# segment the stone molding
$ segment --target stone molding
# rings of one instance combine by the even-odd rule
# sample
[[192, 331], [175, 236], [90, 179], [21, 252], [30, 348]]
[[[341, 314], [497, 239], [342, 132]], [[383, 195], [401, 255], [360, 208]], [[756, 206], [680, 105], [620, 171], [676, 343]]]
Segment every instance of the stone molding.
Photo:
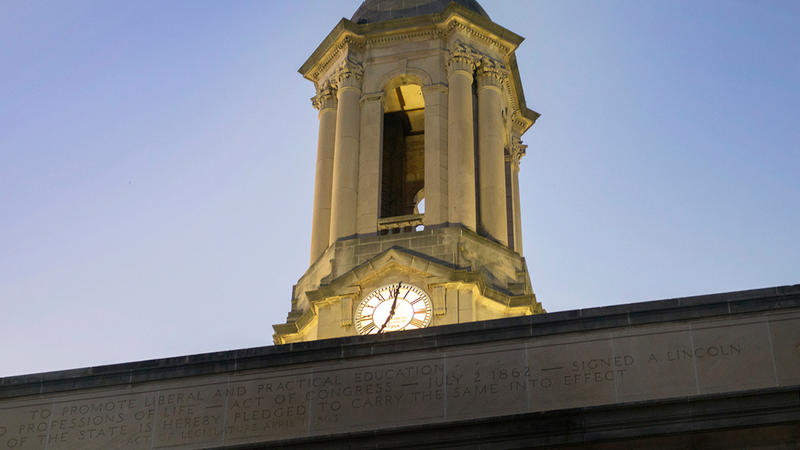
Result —
[[435, 84], [427, 85], [423, 85], [421, 89], [423, 94], [423, 98], [424, 98], [427, 105], [428, 99], [426, 96], [435, 93], [445, 93], [445, 94], [449, 92], [449, 88], [446, 84], [437, 83]]
[[366, 45], [372, 47], [390, 45], [399, 41], [408, 41], [424, 39], [440, 39], [444, 37], [446, 33], [436, 28], [433, 28], [428, 30], [409, 32], [404, 32], [380, 35], [366, 38]]
[[360, 104], [364, 105], [363, 104], [371, 102], [383, 102], [384, 96], [385, 95], [381, 92], [377, 93], [374, 93], [362, 95], [361, 99], [360, 100]]
[[341, 54], [348, 54], [351, 50], [362, 51], [365, 47], [365, 41], [364, 37], [353, 34], [347, 34], [339, 40], [323, 61], [317, 66], [315, 68], [311, 75], [311, 80], [317, 80], [333, 63]]
[[362, 24], [357, 24], [345, 19], [339, 23], [301, 68], [300, 73], [315, 82], [321, 74], [325, 73], [332, 60], [330, 56], [343, 46], [343, 36], [348, 36], [352, 44], [361, 48], [385, 45], [398, 40], [433, 39], [447, 39], [454, 34], [459, 33], [468, 36], [470, 40], [479, 41], [496, 48], [504, 55], [509, 55], [517, 48], [524, 38], [500, 26], [487, 17], [483, 17], [456, 3], [452, 3], [440, 13], [405, 19], [398, 21]]
[[504, 55], [510, 54], [513, 50], [496, 39], [492, 38], [487, 34], [479, 30], [474, 26], [454, 18], [451, 22], [447, 23], [446, 27], [445, 36], [450, 35], [456, 32], [460, 32], [468, 35], [474, 38], [484, 42], [490, 46], [498, 48]]
[[314, 108], [321, 111], [325, 109], [336, 109], [338, 101], [336, 87], [329, 81], [325, 81], [322, 85], [317, 94], [310, 99]]
[[446, 39], [451, 35], [459, 32], [484, 43], [488, 46], [496, 48], [504, 55], [510, 54], [515, 48], [514, 44], [507, 45], [498, 40], [493, 38], [486, 32], [479, 29], [480, 25], [470, 24], [456, 16], [452, 16], [450, 19], [435, 25], [429, 29], [408, 31], [404, 29], [399, 31], [382, 34], [371, 35], [366, 37], [365, 42], [366, 46], [379, 46], [388, 45], [400, 41], [405, 41], [423, 39]]
[[520, 135], [524, 133], [531, 124], [529, 124], [527, 119], [522, 115], [518, 109], [514, 109], [511, 114], [511, 124], [513, 129], [517, 131]]

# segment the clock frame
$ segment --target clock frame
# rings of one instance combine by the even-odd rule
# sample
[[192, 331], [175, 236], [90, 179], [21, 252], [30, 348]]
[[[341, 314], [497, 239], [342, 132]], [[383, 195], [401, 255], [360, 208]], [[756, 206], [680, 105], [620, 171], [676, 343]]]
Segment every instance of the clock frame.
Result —
[[423, 289], [408, 283], [400, 282], [383, 286], [376, 289], [362, 299], [357, 306], [355, 316], [355, 328], [359, 335], [375, 334], [396, 331], [410, 330], [428, 327], [432, 321], [433, 311], [433, 306], [429, 295]]

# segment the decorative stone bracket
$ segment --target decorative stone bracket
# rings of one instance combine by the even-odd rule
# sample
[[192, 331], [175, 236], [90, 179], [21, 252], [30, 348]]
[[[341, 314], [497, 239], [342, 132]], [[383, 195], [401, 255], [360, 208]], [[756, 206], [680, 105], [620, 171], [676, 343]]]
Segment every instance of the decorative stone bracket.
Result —
[[476, 68], [481, 55], [472, 48], [462, 43], [458, 42], [453, 50], [451, 50], [449, 58], [447, 62], [447, 67], [448, 75], [455, 71], [461, 71], [468, 72], [471, 76]]
[[478, 88], [492, 86], [502, 90], [504, 87], [509, 75], [509, 71], [506, 69], [505, 65], [498, 61], [488, 57], [484, 56], [478, 61], [477, 72]]
[[335, 85], [330, 80], [326, 80], [321, 86], [317, 94], [311, 100], [313, 107], [318, 110], [329, 109], [335, 109], [337, 106], [337, 94]]
[[361, 89], [361, 85], [363, 76], [363, 67], [360, 63], [347, 59], [346, 59], [340, 68], [336, 72], [334, 76], [337, 84], [338, 89], [350, 88]]
[[521, 137], [513, 136], [511, 144], [507, 150], [506, 160], [512, 163], [515, 168], [519, 167], [520, 160], [526, 155], [526, 150], [528, 145], [523, 144], [520, 138]]

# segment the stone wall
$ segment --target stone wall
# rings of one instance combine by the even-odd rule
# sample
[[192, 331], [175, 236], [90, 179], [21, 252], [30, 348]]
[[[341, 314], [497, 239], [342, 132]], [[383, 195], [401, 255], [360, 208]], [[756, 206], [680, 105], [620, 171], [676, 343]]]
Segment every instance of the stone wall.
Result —
[[[598, 407], [622, 407], [656, 401], [685, 401], [723, 395], [727, 399], [785, 390], [796, 397], [800, 379], [800, 285], [683, 299], [677, 299], [464, 324], [374, 336], [345, 338], [0, 379], [0, 448], [44, 449], [75, 448], [201, 448], [333, 437], [346, 433], [373, 433], [405, 427], [451, 427], [455, 424], [494, 422], [499, 418]], [[738, 426], [761, 425], [774, 412], [769, 406], [761, 408]]]

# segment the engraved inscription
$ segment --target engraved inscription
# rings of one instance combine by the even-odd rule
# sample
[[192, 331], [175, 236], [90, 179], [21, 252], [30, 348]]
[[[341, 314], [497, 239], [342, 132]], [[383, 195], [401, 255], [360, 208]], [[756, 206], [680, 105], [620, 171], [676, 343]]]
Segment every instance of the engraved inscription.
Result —
[[[322, 362], [312, 368], [263, 370], [233, 375], [221, 375], [44, 396], [0, 403], [0, 449], [204, 448], [211, 446], [276, 440], [472, 418], [603, 404], [632, 399], [649, 399], [738, 389], [730, 386], [730, 375], [746, 379], [750, 374], [731, 373], [729, 368], [747, 367], [750, 361], [761, 361], [769, 341], [765, 327], [751, 323], [726, 327], [682, 329], [662, 334], [603, 336], [576, 342], [561, 338], [510, 341], [496, 346], [475, 344], [437, 353], [407, 352], [375, 359], [364, 358], [347, 362]], [[739, 329], [750, 330], [747, 341], [738, 337]], [[789, 342], [788, 354], [793, 354], [794, 342]], [[717, 373], [731, 374], [719, 380]]]
[[647, 360], [651, 362], [668, 361], [689, 360], [699, 358], [736, 357], [741, 355], [741, 345], [728, 343], [704, 347], [697, 347], [693, 349], [683, 349], [669, 350], [664, 353], [660, 357], [652, 352]]

